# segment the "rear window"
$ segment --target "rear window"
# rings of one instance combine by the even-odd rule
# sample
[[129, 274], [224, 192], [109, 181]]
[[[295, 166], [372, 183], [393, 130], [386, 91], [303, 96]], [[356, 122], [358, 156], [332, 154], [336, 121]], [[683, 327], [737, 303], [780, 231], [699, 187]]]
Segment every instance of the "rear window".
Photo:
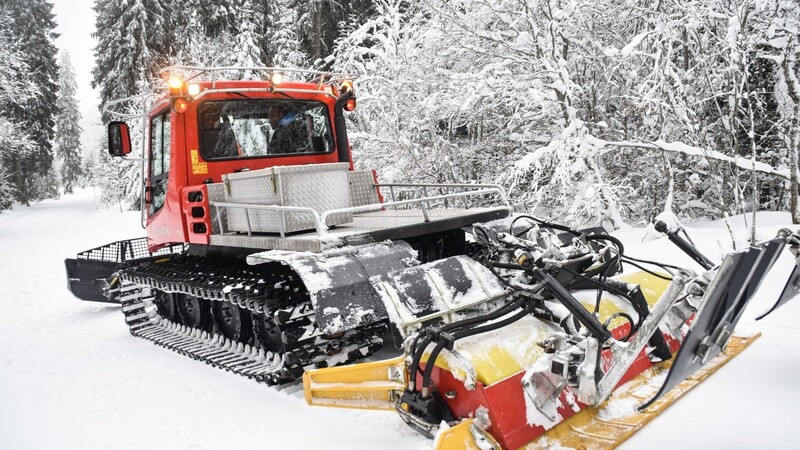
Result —
[[333, 152], [334, 146], [326, 105], [320, 102], [287, 100], [253, 100], [207, 101], [199, 106], [200, 152], [205, 160], [233, 159], [263, 157], [282, 155], [324, 153]]

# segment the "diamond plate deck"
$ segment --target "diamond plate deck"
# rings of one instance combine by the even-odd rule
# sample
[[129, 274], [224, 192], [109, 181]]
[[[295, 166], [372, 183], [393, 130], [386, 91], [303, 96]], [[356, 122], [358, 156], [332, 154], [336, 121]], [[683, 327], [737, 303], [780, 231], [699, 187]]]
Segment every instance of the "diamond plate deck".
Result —
[[[351, 207], [348, 163], [331, 163], [298, 166], [277, 166], [269, 168], [223, 175], [225, 201], [231, 203], [309, 207], [319, 212]], [[292, 232], [314, 229], [313, 217], [305, 213], [278, 211], [253, 211], [247, 212], [243, 209], [232, 208], [228, 211], [226, 229], [232, 231], [245, 232], [249, 230], [256, 232], [277, 233], [281, 231]], [[328, 219], [328, 224], [337, 225], [350, 222], [353, 213], [332, 214]]]
[[430, 221], [426, 222], [420, 209], [397, 210], [390, 209], [353, 215], [353, 222], [330, 229], [327, 235], [321, 237], [315, 232], [298, 233], [281, 238], [277, 235], [257, 235], [249, 236], [245, 234], [229, 233], [222, 235], [210, 235], [211, 245], [231, 246], [244, 248], [318, 252], [330, 248], [369, 242], [377, 242], [389, 239], [404, 239], [427, 234], [459, 228], [480, 222], [489, 221], [509, 216], [510, 208], [502, 207], [497, 208], [445, 209], [433, 209], [428, 211]]

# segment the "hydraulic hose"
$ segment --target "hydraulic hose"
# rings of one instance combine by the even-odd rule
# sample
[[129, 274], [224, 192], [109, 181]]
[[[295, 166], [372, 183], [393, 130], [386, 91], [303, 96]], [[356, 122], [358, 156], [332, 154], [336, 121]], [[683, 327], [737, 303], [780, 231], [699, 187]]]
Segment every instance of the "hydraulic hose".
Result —
[[[523, 298], [519, 298], [514, 301], [490, 313], [480, 316], [470, 318], [443, 326], [440, 331], [445, 333], [457, 328], [461, 328], [488, 321], [501, 317], [520, 307], [527, 299]], [[427, 335], [420, 340], [421, 334], [418, 334], [412, 344], [412, 351], [414, 355], [409, 372], [409, 383], [408, 390], [412, 391], [415, 389], [416, 375], [419, 369], [419, 364], [426, 348], [433, 340], [435, 336], [434, 334]], [[434, 355], [432, 352], [429, 358], [429, 364], [425, 367], [432, 367], [431, 361], [435, 361], [441, 349]]]
[[446, 339], [439, 341], [430, 356], [423, 374], [422, 388], [423, 398], [428, 396], [432, 372], [436, 359], [441, 351], [445, 347], [450, 346], [456, 341], [467, 337], [495, 330], [506, 326], [519, 320], [530, 313], [524, 309], [514, 315], [500, 321], [488, 325], [460, 331], [452, 334], [452, 340]]
[[544, 285], [546, 289], [552, 293], [557, 300], [561, 303], [588, 329], [590, 333], [602, 343], [608, 340], [612, 337], [611, 333], [599, 322], [597, 318], [593, 315], [559, 283], [542, 269], [534, 266], [530, 271], [537, 280]]

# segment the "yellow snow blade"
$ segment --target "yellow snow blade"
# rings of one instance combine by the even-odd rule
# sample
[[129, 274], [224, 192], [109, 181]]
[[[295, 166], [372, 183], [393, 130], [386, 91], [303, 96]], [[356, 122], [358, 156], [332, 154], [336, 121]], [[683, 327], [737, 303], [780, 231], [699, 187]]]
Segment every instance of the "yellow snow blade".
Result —
[[309, 405], [345, 408], [380, 410], [394, 410], [396, 396], [400, 394], [406, 385], [405, 366], [404, 357], [400, 356], [395, 358], [381, 361], [369, 362], [346, 366], [319, 369], [306, 371], [303, 376], [303, 383], [305, 398]]
[[732, 336], [725, 351], [693, 375], [665, 395], [649, 408], [638, 414], [632, 409], [644, 403], [657, 391], [663, 381], [662, 377], [653, 378], [668, 369], [668, 361], [660, 368], [655, 368], [641, 374], [615, 392], [611, 398], [599, 408], [588, 408], [550, 430], [540, 438], [526, 446], [527, 450], [558, 448], [571, 448], [585, 450], [613, 449], [619, 446], [673, 403], [740, 353], [762, 335], [759, 333], [749, 337]]
[[[500, 445], [487, 433], [480, 428], [475, 424], [473, 419], [465, 419], [456, 425], [438, 433], [436, 439], [434, 446], [435, 450], [465, 450], [500, 449]], [[476, 442], [476, 438], [481, 440], [481, 446]]]

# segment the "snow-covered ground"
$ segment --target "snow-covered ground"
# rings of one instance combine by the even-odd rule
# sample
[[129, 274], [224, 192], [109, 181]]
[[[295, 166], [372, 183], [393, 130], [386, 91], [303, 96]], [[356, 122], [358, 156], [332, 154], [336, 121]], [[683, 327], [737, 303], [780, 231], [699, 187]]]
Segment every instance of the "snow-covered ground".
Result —
[[[253, 448], [429, 449], [432, 443], [413, 432], [395, 414], [307, 407], [299, 386], [277, 390], [204, 365], [130, 336], [117, 307], [80, 302], [67, 291], [62, 259], [104, 243], [143, 235], [137, 213], [95, 209], [92, 191], [82, 191], [61, 199], [0, 213], [0, 448], [19, 449], [63, 448], [98, 449], [190, 448], [194, 449]], [[758, 324], [753, 320], [779, 293], [793, 263], [787, 251], [747, 311], [738, 329], [749, 332], [762, 331], [763, 337], [623, 445], [622, 449], [729, 448], [800, 448], [800, 434], [794, 429], [800, 397], [800, 301], [791, 302]], [[629, 255], [697, 267], [665, 239], [643, 242], [644, 228], [619, 231]], [[731, 249], [731, 238], [724, 223], [694, 223], [688, 230], [694, 240], [711, 257]], [[759, 214], [759, 238], [768, 239], [789, 222], [788, 213]], [[746, 235], [742, 216], [731, 221], [740, 242]]]

